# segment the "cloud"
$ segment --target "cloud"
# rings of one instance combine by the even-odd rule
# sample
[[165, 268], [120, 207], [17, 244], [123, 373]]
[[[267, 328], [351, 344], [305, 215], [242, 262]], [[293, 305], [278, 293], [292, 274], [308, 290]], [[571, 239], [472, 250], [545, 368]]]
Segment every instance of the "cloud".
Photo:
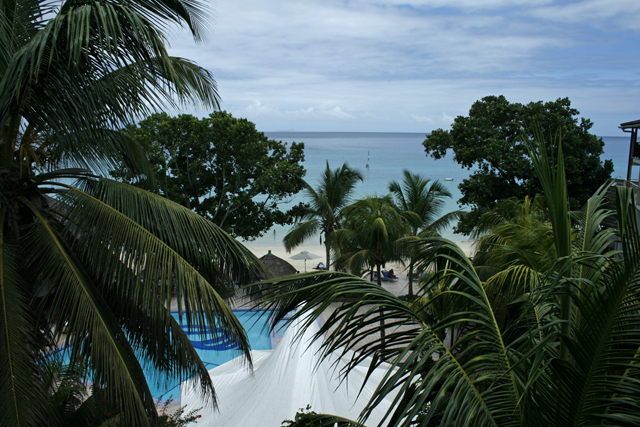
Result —
[[413, 114], [412, 113], [411, 117], [418, 122], [431, 124], [435, 122], [434, 121], [433, 118], [425, 116], [420, 116]]
[[[565, 1], [539, 0], [461, 0], [452, 5], [444, 0], [382, 0], [375, 2], [360, 0], [291, 1], [238, 0], [218, 3], [214, 31], [208, 45], [195, 45], [184, 32], [172, 39], [171, 53], [193, 59], [214, 73], [223, 99], [223, 108], [254, 121], [264, 130], [295, 128], [299, 130], [406, 131], [429, 131], [431, 127], [448, 127], [458, 114], [466, 115], [472, 103], [483, 96], [505, 94], [511, 102], [525, 102], [569, 96], [579, 99], [582, 111], [607, 121], [606, 128], [615, 131], [614, 114], [640, 95], [640, 59], [628, 52], [635, 52], [638, 32], [633, 22], [640, 23], [637, 1], [620, 0], [613, 2], [594, 0]], [[604, 104], [613, 104], [613, 110], [604, 111]], [[611, 102], [602, 102], [609, 95]]]
[[449, 123], [452, 123], [454, 119], [453, 117], [448, 115], [444, 112], [442, 112], [442, 116], [441, 117], [442, 121], [445, 121]]
[[312, 106], [293, 109], [284, 109], [264, 104], [259, 100], [254, 100], [244, 108], [244, 112], [250, 116], [270, 117], [274, 118], [276, 117], [286, 119], [311, 118], [328, 117], [340, 119], [352, 119], [354, 116], [346, 112], [339, 106], [326, 103], [316, 107]]
[[328, 115], [334, 117], [341, 119], [350, 119], [355, 117], [343, 111], [342, 110], [339, 106], [335, 106], [334, 108], [325, 110], [323, 113]]
[[571, 24], [582, 23], [609, 31], [615, 28], [630, 30], [636, 30], [640, 29], [640, 3], [636, 0], [618, 0], [614, 1], [606, 0], [584, 0], [576, 2], [545, 6], [532, 11], [532, 15], [546, 20]]

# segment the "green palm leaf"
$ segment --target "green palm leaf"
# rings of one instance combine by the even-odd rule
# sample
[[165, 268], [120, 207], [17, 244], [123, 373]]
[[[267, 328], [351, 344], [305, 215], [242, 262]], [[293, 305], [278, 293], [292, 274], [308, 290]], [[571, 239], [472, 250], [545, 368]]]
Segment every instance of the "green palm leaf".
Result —
[[68, 345], [72, 346], [72, 363], [90, 363], [95, 369], [94, 381], [108, 386], [113, 401], [119, 396], [127, 396], [122, 402], [124, 417], [130, 425], [147, 425], [156, 415], [153, 399], [144, 378], [144, 374], [115, 317], [84, 269], [75, 259], [59, 235], [51, 225], [28, 201], [24, 202], [40, 220], [30, 231], [25, 240], [26, 247], [30, 250], [29, 266], [35, 270], [45, 272], [40, 279], [42, 283], [49, 283], [47, 291], [50, 296], [53, 317], [51, 321], [55, 324], [57, 330], [66, 333]]
[[72, 209], [66, 215], [70, 222], [65, 231], [71, 236], [82, 236], [72, 245], [81, 258], [89, 260], [94, 250], [111, 252], [112, 256], [92, 261], [92, 269], [97, 277], [108, 283], [113, 275], [122, 275], [122, 281], [114, 284], [119, 292], [126, 293], [131, 287], [138, 286], [141, 279], [150, 285], [138, 302], [142, 304], [152, 296], [154, 287], [167, 305], [171, 303], [171, 294], [175, 292], [179, 313], [186, 309], [187, 321], [216, 326], [231, 333], [240, 347], [247, 351], [248, 345], [244, 331], [222, 298], [232, 296], [234, 287], [250, 281], [264, 270], [253, 254], [211, 223], [186, 208], [158, 196], [132, 186], [104, 179], [96, 183], [87, 181], [83, 187], [87, 192], [71, 189], [65, 199]]
[[[396, 394], [394, 413], [389, 412], [387, 421], [392, 420], [391, 425], [429, 425], [437, 420], [446, 425], [466, 425], [473, 420], [470, 425], [515, 425], [519, 422], [517, 384], [511, 369], [512, 350], [505, 348], [488, 299], [471, 265], [459, 248], [440, 239], [426, 240], [432, 249], [437, 248], [446, 259], [447, 268], [435, 275], [451, 284], [451, 293], [467, 300], [474, 310], [452, 314], [431, 327], [421, 322], [421, 316], [392, 294], [369, 281], [338, 273], [327, 273], [274, 279], [269, 287], [272, 296], [267, 301], [269, 308], [274, 310], [274, 320], [279, 320], [294, 308], [298, 309], [293, 318], [306, 316], [309, 323], [335, 302], [340, 302], [317, 335], [318, 340], [324, 334], [323, 355], [335, 351], [358, 350], [346, 372], [369, 355], [374, 359], [372, 369], [384, 361], [392, 363], [392, 367], [377, 388], [368, 406], [370, 408], [380, 403], [384, 397]], [[447, 328], [456, 327], [463, 329], [470, 324], [482, 326], [460, 338], [450, 350], [438, 336]], [[424, 251], [420, 261], [431, 263], [434, 251]], [[384, 341], [393, 345], [385, 345], [380, 335], [381, 318], [387, 331]], [[359, 421], [365, 422], [369, 412], [365, 411]], [[455, 405], [454, 397], [467, 405]]]
[[[34, 331], [32, 326], [35, 322], [27, 300], [24, 297], [23, 289], [27, 286], [20, 274], [17, 264], [18, 248], [9, 244], [4, 235], [4, 229], [0, 228], [0, 361], [2, 368], [0, 372], [0, 411], [2, 415], [2, 425], [15, 425], [36, 426], [41, 424], [42, 420], [52, 416], [46, 391], [38, 380], [39, 369], [32, 355], [32, 349], [37, 348]], [[4, 221], [6, 210], [0, 211], [0, 219]]]
[[363, 180], [361, 173], [351, 168], [345, 163], [339, 168], [332, 170], [327, 161], [326, 168], [323, 172], [317, 190], [307, 184], [305, 190], [309, 205], [296, 223], [283, 239], [286, 248], [288, 252], [319, 231], [325, 237], [326, 265], [328, 269], [331, 264], [331, 250], [334, 246], [333, 239], [334, 231], [341, 227], [342, 215], [342, 209], [350, 202], [350, 195], [357, 182]]
[[567, 404], [565, 409], [574, 424], [589, 425], [600, 423], [618, 425], [637, 425], [640, 420], [638, 414], [640, 385], [637, 380], [640, 371], [635, 361], [640, 353], [640, 333], [637, 328], [640, 317], [640, 252], [640, 237], [632, 194], [629, 189], [618, 187], [616, 197], [617, 218], [621, 228], [621, 241], [625, 254], [621, 262], [608, 262], [602, 279], [590, 284], [598, 287], [584, 297], [577, 293], [574, 302], [580, 312], [579, 323], [575, 325], [575, 339], [568, 342], [573, 365], [557, 365], [557, 374], [566, 381], [571, 381], [570, 387], [581, 392], [562, 398]]

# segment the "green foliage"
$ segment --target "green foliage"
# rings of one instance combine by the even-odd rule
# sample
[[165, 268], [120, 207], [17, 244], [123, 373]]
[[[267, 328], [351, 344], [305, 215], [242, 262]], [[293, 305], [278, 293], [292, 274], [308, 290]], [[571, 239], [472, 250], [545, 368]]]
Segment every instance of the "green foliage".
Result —
[[[105, 398], [105, 390], [95, 384], [90, 384], [85, 377], [86, 373], [73, 366], [65, 365], [56, 357], [45, 359], [42, 364], [42, 376], [61, 426], [94, 427], [122, 426], [119, 405], [108, 402]], [[173, 403], [173, 398], [166, 399], [159, 411], [158, 420], [159, 427], [178, 427], [196, 423], [202, 417], [197, 413], [203, 408], [196, 408], [185, 413], [185, 407], [169, 408]]]
[[334, 416], [328, 417], [324, 415], [311, 411], [311, 406], [307, 404], [306, 408], [300, 408], [300, 411], [296, 413], [294, 420], [285, 420], [282, 425], [282, 427], [363, 427], [363, 426], [350, 420]]
[[423, 143], [426, 153], [436, 159], [443, 158], [449, 149], [453, 151], [454, 160], [465, 168], [475, 168], [469, 179], [463, 180], [459, 187], [462, 193], [459, 203], [471, 207], [471, 212], [457, 223], [456, 232], [469, 234], [478, 221], [480, 216], [496, 206], [499, 201], [513, 197], [523, 200], [525, 196], [533, 197], [542, 191], [524, 140], [532, 141], [537, 131], [546, 139], [559, 137], [565, 154], [565, 167], [570, 208], [576, 210], [585, 204], [588, 199], [610, 176], [613, 170], [612, 161], [608, 160], [603, 163], [600, 159], [604, 144], [602, 140], [589, 133], [592, 123], [587, 119], [582, 118], [578, 121], [578, 111], [572, 107], [568, 98], [562, 98], [552, 102], [532, 102], [528, 104], [510, 103], [502, 96], [488, 96], [473, 104], [467, 117], [457, 116], [450, 131], [438, 129], [428, 136]]
[[[288, 426], [293, 426], [297, 425], [301, 422], [310, 427], [317, 427], [321, 424], [315, 424], [312, 420], [314, 415], [318, 415], [313, 411], [311, 411], [311, 405], [307, 405], [306, 408], [300, 408], [300, 411], [295, 414], [294, 420], [285, 420], [282, 424], [283, 427]], [[310, 422], [304, 422], [308, 420]]]
[[288, 253], [310, 237], [319, 232], [324, 235], [326, 255], [326, 267], [331, 268], [331, 252], [334, 232], [341, 227], [341, 222], [343, 218], [342, 209], [350, 203], [350, 196], [357, 182], [363, 180], [361, 173], [355, 169], [351, 169], [346, 163], [332, 171], [327, 161], [326, 168], [321, 177], [319, 187], [315, 189], [305, 182], [305, 194], [309, 203], [302, 210], [294, 226], [282, 240]]
[[[543, 189], [542, 201], [501, 204], [501, 219], [493, 218], [487, 230], [491, 236], [488, 263], [495, 271], [484, 281], [471, 262], [457, 245], [440, 237], [426, 237], [417, 242], [418, 262], [430, 271], [415, 299], [408, 303], [373, 283], [345, 273], [325, 272], [269, 281], [267, 304], [275, 321], [283, 319], [293, 308], [298, 308], [291, 321], [302, 319], [309, 325], [328, 308], [334, 307], [315, 338], [323, 340], [321, 354], [325, 357], [333, 351], [344, 357], [348, 350], [358, 350], [345, 371], [346, 375], [369, 356], [372, 360], [371, 370], [387, 361], [391, 366], [376, 389], [357, 422], [366, 423], [373, 407], [380, 405], [385, 397], [395, 399], [381, 426], [588, 426], [601, 425], [634, 426], [639, 424], [640, 389], [637, 359], [640, 346], [640, 240], [636, 203], [631, 189], [616, 187], [613, 204], [607, 199], [608, 183], [600, 187], [580, 211], [569, 211], [562, 148], [558, 149], [557, 167], [551, 167], [544, 144], [527, 146]], [[330, 426], [336, 416], [316, 414], [312, 420]], [[618, 228], [613, 230], [602, 227], [614, 219]], [[612, 243], [621, 250], [610, 250]]]
[[142, 148], [118, 129], [155, 109], [194, 103], [210, 109], [219, 105], [215, 84], [210, 74], [190, 61], [168, 56], [162, 29], [173, 24], [183, 25], [198, 39], [208, 18], [201, 2], [153, 0], [142, 2], [115, 1], [111, 2], [20, 0], [0, 2], [0, 282], [0, 425], [5, 426], [61, 425], [67, 412], [58, 407], [73, 409], [79, 400], [72, 382], [63, 394], [52, 393], [52, 376], [41, 368], [42, 356], [59, 345], [69, 346], [71, 370], [89, 375], [107, 407], [118, 407], [117, 421], [126, 426], [145, 426], [157, 423], [158, 414], [138, 357], [157, 370], [157, 379], [199, 377], [204, 395], [215, 406], [215, 394], [208, 372], [180, 325], [172, 317], [169, 309], [175, 302], [189, 324], [208, 325], [215, 335], [228, 337], [248, 359], [249, 345], [243, 328], [224, 301], [238, 285], [252, 280], [263, 270], [256, 258], [226, 233], [188, 209], [156, 195], [99, 176], [125, 161], [132, 170], [152, 174]]
[[335, 244], [338, 256], [336, 262], [337, 267], [359, 275], [365, 270], [377, 270], [378, 284], [381, 284], [381, 267], [387, 262], [399, 260], [404, 256], [403, 248], [399, 244], [399, 240], [409, 234], [412, 228], [418, 227], [421, 223], [421, 218], [415, 213], [408, 211], [402, 213], [397, 210], [391, 194], [380, 197], [376, 196], [360, 199], [345, 208], [343, 227], [335, 232]]
[[501, 201], [496, 207], [483, 215], [471, 236], [475, 241], [474, 266], [487, 274], [492, 275], [515, 264], [522, 264], [539, 271], [547, 271], [557, 258], [553, 236], [553, 229], [548, 218], [548, 213], [543, 198], [540, 194], [534, 200], [526, 196], [524, 201], [520, 201], [514, 198]]
[[300, 210], [300, 205], [284, 213], [279, 207], [281, 203], [300, 191], [304, 185], [305, 168], [300, 164], [304, 159], [304, 144], [293, 142], [289, 150], [286, 143], [269, 139], [248, 120], [234, 118], [230, 113], [217, 111], [202, 119], [189, 115], [171, 117], [164, 113], [154, 114], [143, 120], [136, 126], [132, 125], [127, 128], [128, 134], [145, 149], [157, 176], [159, 188], [145, 178], [133, 173], [124, 163], [112, 174], [117, 177], [147, 190], [155, 192], [188, 208], [207, 218], [232, 235], [248, 239], [260, 236], [275, 224], [283, 225], [292, 223], [294, 214]]
[[[403, 170], [404, 177], [402, 183], [392, 181], [389, 185], [389, 190], [394, 196], [398, 209], [402, 212], [413, 212], [421, 219], [412, 228], [404, 244], [409, 246], [413, 237], [422, 236], [437, 235], [449, 226], [451, 222], [463, 215], [463, 211], [455, 211], [442, 214], [446, 198], [451, 198], [451, 194], [439, 181], [435, 181], [430, 184], [430, 180], [424, 178], [417, 174], [413, 174], [407, 170]], [[408, 295], [413, 296], [414, 254], [407, 246], [409, 265], [409, 272]]]
[[159, 425], [162, 427], [182, 427], [193, 423], [197, 423], [202, 417], [198, 412], [203, 408], [192, 409], [185, 413], [187, 407], [180, 406], [176, 411], [171, 411], [167, 408], [173, 403], [173, 399], [168, 399], [164, 404], [159, 415]]

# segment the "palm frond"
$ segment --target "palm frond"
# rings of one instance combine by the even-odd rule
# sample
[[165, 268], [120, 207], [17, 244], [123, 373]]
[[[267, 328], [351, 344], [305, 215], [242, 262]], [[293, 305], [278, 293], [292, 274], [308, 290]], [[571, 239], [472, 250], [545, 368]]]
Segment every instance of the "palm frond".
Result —
[[[267, 302], [276, 322], [293, 309], [298, 309], [294, 317], [308, 316], [307, 321], [312, 321], [333, 303], [341, 301], [326, 321], [316, 339], [324, 335], [323, 356], [332, 351], [358, 350], [346, 372], [369, 355], [374, 359], [374, 367], [385, 361], [393, 366], [379, 385], [367, 407], [377, 406], [385, 396], [395, 396], [394, 407], [387, 415], [387, 421], [392, 420], [391, 425], [427, 425], [437, 419], [447, 425], [462, 425], [474, 420], [480, 425], [518, 425], [518, 403], [517, 382], [511, 372], [512, 355], [502, 342], [502, 336], [481, 283], [475, 275], [473, 268], [460, 249], [441, 239], [430, 239], [425, 242], [431, 249], [438, 248], [448, 268], [438, 271], [433, 280], [443, 280], [450, 284], [450, 291], [469, 302], [467, 311], [451, 314], [430, 328], [421, 321], [421, 316], [408, 305], [372, 282], [339, 273], [325, 273], [274, 280], [270, 289], [272, 293]], [[452, 348], [448, 348], [439, 337], [447, 328], [476, 324], [472, 331], [460, 337]], [[435, 260], [435, 251], [424, 250], [420, 259], [429, 265]], [[467, 405], [461, 406], [451, 405], [452, 393], [466, 399]], [[386, 330], [385, 345], [378, 334], [383, 326]], [[359, 421], [365, 423], [369, 411], [364, 411]]]
[[[640, 255], [638, 251], [640, 238], [633, 195], [630, 189], [617, 186], [616, 199], [616, 209], [621, 230], [620, 235], [623, 248], [627, 248], [621, 262], [608, 263], [600, 288], [595, 292], [588, 293], [586, 298], [579, 295], [573, 300], [581, 312], [580, 323], [576, 326], [575, 341], [570, 342], [570, 350], [575, 364], [570, 367], [562, 365], [557, 367], [560, 375], [570, 381], [569, 386], [581, 391], [568, 398], [567, 407], [575, 421], [585, 425], [599, 423], [621, 425], [636, 425], [640, 420], [638, 414], [640, 385], [637, 380], [640, 370], [636, 361], [640, 353], [640, 333], [637, 328], [640, 317]], [[596, 351], [585, 352], [586, 347]]]
[[309, 238], [315, 235], [318, 231], [320, 227], [320, 222], [316, 217], [307, 221], [295, 224], [283, 239], [286, 251], [290, 252]]
[[[155, 177], [153, 169], [147, 159], [145, 151], [127, 134], [115, 130], [99, 128], [85, 131], [79, 131], [69, 134], [54, 135], [49, 138], [53, 146], [50, 150], [51, 160], [47, 163], [50, 172], [60, 168], [78, 168], [90, 170], [105, 176], [118, 165], [124, 164], [130, 169], [144, 175], [151, 183], [155, 183]], [[92, 144], [78, 143], [81, 141], [92, 141]]]
[[[54, 416], [51, 412], [47, 391], [39, 380], [39, 368], [32, 356], [33, 349], [37, 348], [32, 325], [36, 323], [33, 318], [33, 314], [29, 307], [28, 294], [25, 290], [28, 286], [24, 282], [17, 266], [16, 252], [18, 248], [9, 244], [4, 235], [4, 228], [0, 226], [0, 363], [2, 367], [0, 371], [0, 393], [3, 397], [0, 401], [0, 410], [3, 419], [2, 424], [13, 425], [38, 426], [43, 420]], [[0, 220], [4, 223], [5, 209], [0, 212]]]
[[60, 333], [65, 332], [67, 343], [72, 349], [71, 363], [89, 363], [95, 370], [94, 381], [108, 386], [113, 403], [118, 397], [128, 396], [121, 401], [126, 422], [132, 425], [149, 425], [149, 420], [157, 417], [153, 398], [145, 380], [143, 372], [133, 350], [128, 344], [126, 337], [99, 291], [50, 223], [27, 201], [23, 201], [39, 219], [25, 238], [25, 245], [30, 251], [29, 265], [36, 271], [42, 271], [41, 283], [49, 283], [49, 302], [51, 306], [52, 321]]
[[[107, 205], [142, 227], [169, 247], [180, 257], [195, 266], [199, 274], [220, 292], [231, 290], [265, 275], [264, 267], [250, 251], [214, 224], [182, 206], [165, 198], [130, 185], [102, 178], [98, 181], [84, 181], [78, 188], [101, 203]], [[78, 211], [79, 220], [86, 209], [82, 203], [75, 202], [73, 207]], [[71, 191], [71, 195], [84, 203], [88, 203], [79, 192]]]

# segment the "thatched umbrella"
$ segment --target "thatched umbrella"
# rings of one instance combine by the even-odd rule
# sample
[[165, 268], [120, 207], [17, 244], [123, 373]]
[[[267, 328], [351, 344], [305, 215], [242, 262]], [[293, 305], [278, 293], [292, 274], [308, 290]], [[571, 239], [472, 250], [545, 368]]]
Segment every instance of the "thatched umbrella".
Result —
[[296, 268], [286, 261], [272, 254], [270, 249], [267, 254], [260, 258], [260, 260], [270, 272], [273, 277], [278, 277], [297, 273]]

